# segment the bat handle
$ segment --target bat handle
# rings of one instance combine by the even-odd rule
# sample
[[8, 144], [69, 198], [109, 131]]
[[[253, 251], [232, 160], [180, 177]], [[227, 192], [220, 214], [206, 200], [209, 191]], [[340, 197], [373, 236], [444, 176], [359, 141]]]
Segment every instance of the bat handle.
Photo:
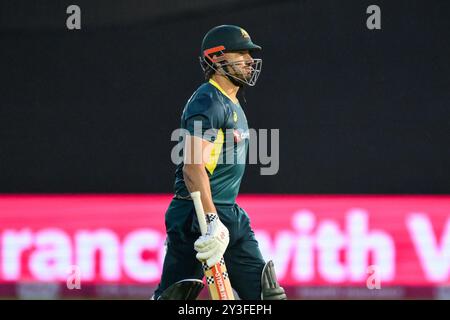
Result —
[[201, 195], [200, 191], [195, 191], [190, 194], [193, 201], [197, 217], [199, 223], [200, 229], [202, 235], [205, 235], [207, 231], [207, 227], [206, 218], [201, 200]]

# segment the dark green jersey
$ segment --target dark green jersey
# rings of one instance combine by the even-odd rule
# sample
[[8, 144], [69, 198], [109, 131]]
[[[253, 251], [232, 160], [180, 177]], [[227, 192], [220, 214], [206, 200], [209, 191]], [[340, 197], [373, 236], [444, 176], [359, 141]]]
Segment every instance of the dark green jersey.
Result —
[[[209, 177], [212, 194], [213, 202], [217, 204], [234, 204], [244, 172], [249, 140], [249, 131], [246, 117], [240, 105], [233, 102], [215, 81], [211, 80], [200, 86], [188, 101], [181, 117], [181, 128], [188, 130], [191, 135], [197, 136], [214, 143], [210, 158], [205, 169]], [[184, 182], [182, 169], [184, 164], [182, 163], [176, 167], [175, 194], [181, 197], [187, 197], [189, 193]]]

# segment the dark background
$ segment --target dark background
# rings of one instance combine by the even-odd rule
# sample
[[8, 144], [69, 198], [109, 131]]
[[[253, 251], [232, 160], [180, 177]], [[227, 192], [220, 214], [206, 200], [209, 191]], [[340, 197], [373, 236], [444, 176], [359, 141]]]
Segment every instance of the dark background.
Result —
[[[200, 1], [17, 1], [0, 2], [0, 193], [123, 193], [172, 192], [174, 167], [169, 155], [175, 143], [170, 141], [171, 132], [179, 126], [179, 117], [186, 101], [203, 80], [197, 57], [202, 37], [213, 25], [236, 24], [245, 28], [255, 42], [263, 47], [263, 70], [257, 86], [248, 90], [246, 112], [251, 128], [280, 128], [280, 170], [276, 176], [260, 176], [260, 165], [249, 165], [240, 192], [352, 194], [441, 194], [450, 193], [450, 29], [448, 1]], [[82, 12], [82, 29], [74, 32], [66, 29], [66, 7], [71, 3], [80, 5]], [[382, 29], [373, 31], [366, 29], [366, 9], [371, 3], [381, 6]]]

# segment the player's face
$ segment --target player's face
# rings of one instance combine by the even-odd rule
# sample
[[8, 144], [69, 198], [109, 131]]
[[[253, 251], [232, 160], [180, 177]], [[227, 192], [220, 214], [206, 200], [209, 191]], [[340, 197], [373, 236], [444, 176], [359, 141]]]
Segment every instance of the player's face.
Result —
[[243, 51], [227, 52], [219, 56], [214, 56], [213, 58], [216, 63], [220, 73], [225, 74], [232, 77], [242, 83], [250, 86], [254, 86], [258, 78], [261, 71], [262, 65], [262, 59], [253, 59], [253, 58], [248, 50]]
[[234, 76], [248, 80], [252, 77], [252, 66], [254, 62], [252, 57], [249, 52], [250, 51], [245, 50], [245, 51], [232, 52], [224, 53], [224, 57], [232, 66], [230, 71]]

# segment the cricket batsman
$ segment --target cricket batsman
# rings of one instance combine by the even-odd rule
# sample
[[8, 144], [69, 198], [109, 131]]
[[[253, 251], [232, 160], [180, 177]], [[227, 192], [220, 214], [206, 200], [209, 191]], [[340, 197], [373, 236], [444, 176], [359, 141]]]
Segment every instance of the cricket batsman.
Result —
[[[251, 57], [257, 51], [261, 51], [261, 47], [253, 43], [248, 33], [242, 28], [232, 25], [223, 25], [212, 28], [205, 36], [201, 45], [200, 63], [206, 80], [194, 93], [188, 101], [181, 116], [181, 127], [189, 133], [184, 137], [183, 162], [177, 166], [175, 174], [175, 194], [165, 215], [167, 238], [166, 242], [167, 248], [160, 283], [152, 298], [156, 300], [175, 299], [196, 299], [203, 286], [201, 281], [203, 274], [201, 260], [209, 266], [215, 265], [223, 257], [227, 266], [229, 279], [232, 287], [242, 300], [286, 300], [285, 290], [277, 282], [272, 260], [266, 263], [262, 256], [247, 213], [235, 202], [245, 168], [245, 161], [238, 161], [246, 157], [249, 143], [248, 126], [245, 114], [237, 97], [237, 92], [245, 86], [254, 86], [261, 71], [262, 60]], [[190, 192], [200, 191], [207, 223], [207, 233], [201, 237], [199, 226]]]

